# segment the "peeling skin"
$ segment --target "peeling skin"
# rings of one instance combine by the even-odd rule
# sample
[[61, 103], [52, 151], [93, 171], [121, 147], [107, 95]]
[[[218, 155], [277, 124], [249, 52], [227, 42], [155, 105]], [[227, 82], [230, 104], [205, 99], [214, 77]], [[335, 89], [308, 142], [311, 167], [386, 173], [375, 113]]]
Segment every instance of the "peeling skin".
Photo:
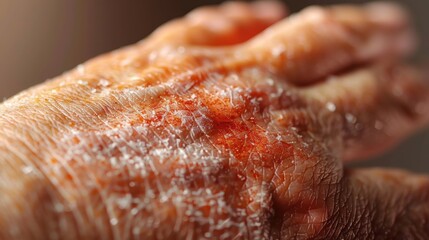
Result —
[[[316, 141], [284, 125], [272, 115], [284, 109], [284, 103], [291, 109], [295, 104], [290, 98], [296, 98], [287, 84], [277, 80], [271, 85], [259, 80], [268, 78], [267, 74], [255, 69], [245, 69], [225, 75], [217, 74], [206, 76], [189, 90], [163, 97], [158, 97], [150, 108], [145, 107], [150, 101], [135, 105], [121, 103], [121, 122], [117, 118], [117, 114], [108, 114], [103, 120], [104, 125], [93, 131], [74, 131], [70, 134], [64, 134], [56, 150], [58, 163], [50, 165], [49, 178], [55, 181], [70, 208], [78, 208], [85, 197], [89, 204], [101, 201], [106, 205], [103, 213], [90, 212], [88, 218], [100, 214], [110, 221], [113, 236], [120, 239], [133, 238], [184, 238], [192, 236], [231, 238], [269, 238], [271, 231], [269, 221], [274, 212], [273, 205], [282, 206], [284, 214], [292, 209], [294, 214], [287, 220], [296, 225], [305, 222], [307, 231], [317, 232], [326, 215], [321, 212], [326, 207], [322, 200], [323, 196], [315, 196], [314, 166], [325, 151], [315, 146], [311, 146], [316, 153], [308, 155], [300, 142]], [[91, 227], [86, 231], [103, 230], [104, 225]], [[307, 112], [308, 106], [296, 106], [298, 111]], [[336, 180], [332, 177], [326, 184], [334, 184]], [[286, 112], [279, 115], [290, 115]], [[301, 121], [299, 115], [296, 120]]]
[[[8, 194], [0, 199], [0, 208], [8, 211], [0, 217], [0, 238], [33, 239], [327, 239], [374, 233], [374, 227], [369, 223], [359, 228], [351, 228], [345, 218], [357, 219], [367, 212], [378, 207], [383, 198], [374, 197], [373, 202], [352, 202], [365, 196], [384, 196], [394, 191], [389, 187], [384, 194], [362, 184], [359, 177], [344, 171], [342, 161], [377, 154], [427, 121], [428, 91], [417, 71], [380, 61], [389, 54], [404, 56], [411, 49], [398, 47], [395, 41], [386, 44], [386, 38], [410, 35], [404, 18], [377, 18], [365, 7], [312, 8], [273, 25], [258, 35], [261, 31], [280, 19], [284, 13], [277, 11], [274, 17], [257, 11], [278, 7], [275, 3], [261, 4], [229, 3], [218, 8], [204, 8], [165, 25], [141, 42], [93, 59], [58, 77], [19, 94], [0, 105], [0, 190]], [[216, 26], [207, 25], [220, 16], [227, 17]], [[345, 209], [356, 209], [356, 215], [350, 215]], [[351, 67], [363, 62], [369, 63], [356, 69]], [[415, 201], [420, 204], [426, 199], [425, 195]], [[377, 215], [367, 222], [379, 220]], [[185, 32], [177, 36], [178, 29]], [[348, 10], [352, 15], [343, 15]]]

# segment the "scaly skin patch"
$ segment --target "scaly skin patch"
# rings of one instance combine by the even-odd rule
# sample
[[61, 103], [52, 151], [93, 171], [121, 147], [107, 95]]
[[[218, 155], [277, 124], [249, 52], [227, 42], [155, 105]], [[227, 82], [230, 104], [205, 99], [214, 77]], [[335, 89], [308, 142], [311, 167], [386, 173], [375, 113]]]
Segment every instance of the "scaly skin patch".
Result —
[[[276, 214], [286, 215], [291, 227], [283, 236], [293, 236], [300, 231], [307, 231], [307, 237], [320, 231], [322, 222], [327, 218], [324, 197], [318, 194], [319, 183], [314, 183], [315, 166], [319, 160], [319, 155], [311, 156], [303, 153], [305, 148], [302, 144], [313, 139], [300, 133], [300, 121], [309, 121], [305, 116], [288, 112], [288, 108], [304, 112], [312, 111], [298, 99], [292, 87], [259, 70], [251, 68], [227, 74], [203, 74], [189, 90], [181, 90], [180, 83], [174, 83], [173, 87], [178, 93], [156, 97], [158, 101], [136, 102], [121, 108], [122, 121], [118, 121], [117, 114], [109, 114], [101, 121], [106, 125], [92, 131], [76, 131], [62, 139], [64, 150], [59, 150], [63, 166], [49, 173], [52, 179], [58, 179], [65, 193], [76, 192], [72, 188], [80, 188], [79, 195], [67, 196], [66, 205], [84, 205], [84, 196], [91, 203], [102, 201], [107, 211], [90, 213], [108, 218], [112, 227], [112, 234], [120, 238], [183, 238], [194, 236], [229, 238], [268, 238], [274, 230], [269, 221]], [[295, 124], [286, 124], [273, 117], [274, 112], [282, 110], [285, 116], [295, 116]], [[325, 184], [335, 184], [339, 180], [330, 175]], [[121, 86], [120, 93], [126, 93], [130, 90]]]

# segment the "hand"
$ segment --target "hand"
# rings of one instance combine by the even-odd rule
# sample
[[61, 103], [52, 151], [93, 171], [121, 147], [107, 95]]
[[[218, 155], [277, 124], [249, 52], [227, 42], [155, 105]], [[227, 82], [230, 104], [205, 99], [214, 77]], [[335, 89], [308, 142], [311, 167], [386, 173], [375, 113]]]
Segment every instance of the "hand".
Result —
[[399, 62], [413, 50], [414, 37], [406, 14], [395, 5], [378, 3], [361, 6], [311, 7], [284, 20], [286, 12], [277, 2], [258, 2], [252, 4], [232, 3], [198, 9], [183, 18], [167, 23], [142, 42], [96, 58], [57, 78], [23, 92], [0, 105], [0, 239], [349, 239], [429, 239], [429, 178], [395, 170], [373, 169], [344, 170], [344, 162], [371, 156], [385, 150], [428, 121], [429, 90], [418, 71]]

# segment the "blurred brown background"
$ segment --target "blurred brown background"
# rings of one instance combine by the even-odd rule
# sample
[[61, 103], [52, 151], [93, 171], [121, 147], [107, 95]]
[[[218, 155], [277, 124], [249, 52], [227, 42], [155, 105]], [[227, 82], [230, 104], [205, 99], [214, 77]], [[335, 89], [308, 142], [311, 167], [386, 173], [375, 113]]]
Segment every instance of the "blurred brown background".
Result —
[[[194, 0], [190, 1], [166, 0], [149, 1], [141, 0], [116, 1], [86, 0], [63, 1], [53, 0], [0, 0], [0, 100], [7, 98], [28, 87], [55, 76], [98, 54], [126, 45], [131, 44], [145, 37], [158, 26], [170, 19], [179, 17], [197, 6], [222, 2], [213, 0]], [[421, 172], [429, 173], [429, 131], [427, 130], [416, 135], [393, 151], [383, 156], [358, 165], [368, 165], [402, 167]], [[421, 50], [417, 55], [417, 59], [429, 59], [429, 0], [404, 0], [399, 2], [411, 11], [421, 38]], [[285, 0], [292, 12], [309, 5], [316, 4], [329, 4], [343, 2], [350, 2], [359, 3], [365, 1], [353, 0], [345, 1], [325, 0]]]

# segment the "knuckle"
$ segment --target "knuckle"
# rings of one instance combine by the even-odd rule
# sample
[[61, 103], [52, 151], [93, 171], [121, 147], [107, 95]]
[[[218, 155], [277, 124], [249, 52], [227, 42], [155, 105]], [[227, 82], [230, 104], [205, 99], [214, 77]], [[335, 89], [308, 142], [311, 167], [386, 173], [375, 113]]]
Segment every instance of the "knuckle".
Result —
[[193, 10], [186, 15], [186, 19], [187, 18], [194, 21], [207, 18], [207, 17], [212, 16], [219, 14], [219, 9], [218, 7], [210, 6], [203, 6], [205, 7], [200, 7]]
[[333, 18], [332, 17], [328, 9], [325, 8], [320, 6], [312, 6], [305, 8], [302, 12], [302, 16], [313, 23], [322, 23], [326, 21], [326, 20], [330, 20]]

